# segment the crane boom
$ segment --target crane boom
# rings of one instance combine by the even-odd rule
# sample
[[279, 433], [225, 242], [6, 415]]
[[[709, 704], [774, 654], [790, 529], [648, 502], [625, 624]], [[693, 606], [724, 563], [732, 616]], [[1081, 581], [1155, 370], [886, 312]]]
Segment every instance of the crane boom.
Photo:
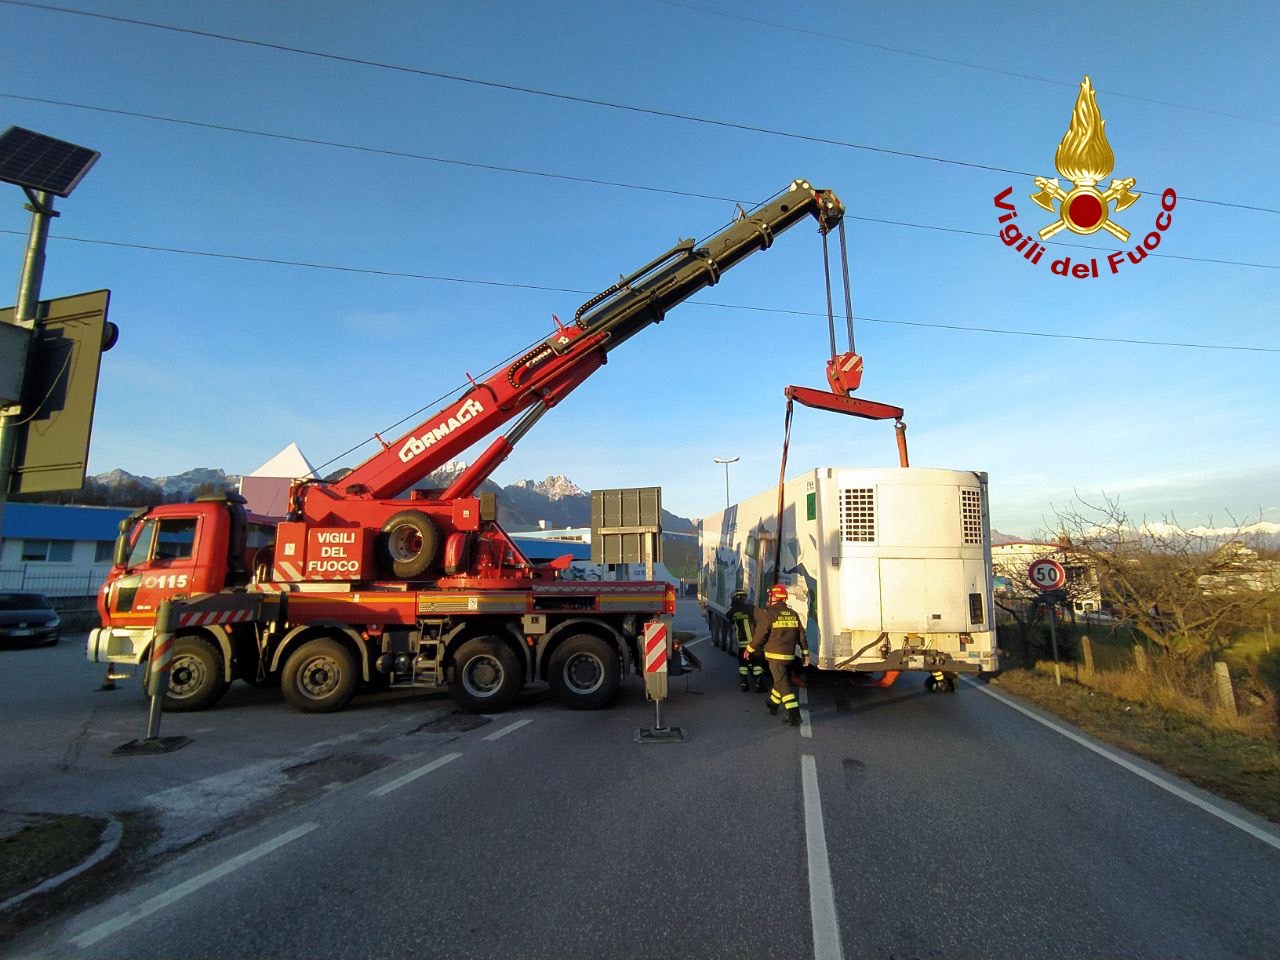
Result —
[[513, 418], [539, 403], [545, 410], [558, 402], [606, 362], [607, 353], [651, 324], [661, 321], [668, 310], [719, 280], [722, 273], [756, 251], [769, 248], [776, 236], [807, 216], [815, 217], [824, 232], [843, 218], [843, 206], [832, 191], [817, 189], [798, 179], [774, 199], [741, 216], [700, 246], [688, 239], [584, 304], [570, 325], [561, 324], [540, 346], [485, 380], [475, 383], [460, 397], [369, 458], [339, 482], [344, 494], [366, 500], [394, 497]]

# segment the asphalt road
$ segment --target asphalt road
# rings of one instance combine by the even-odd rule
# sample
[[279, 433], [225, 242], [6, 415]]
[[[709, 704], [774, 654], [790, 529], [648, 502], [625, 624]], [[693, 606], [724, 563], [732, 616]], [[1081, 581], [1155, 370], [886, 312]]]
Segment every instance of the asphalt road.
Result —
[[[63, 957], [251, 956], [256, 957], [806, 957], [1260, 957], [1273, 955], [1280, 932], [1280, 832], [1163, 774], [1154, 783], [969, 685], [952, 695], [926, 695], [916, 679], [887, 690], [827, 686], [806, 691], [808, 723], [797, 731], [766, 715], [763, 695], [738, 693], [733, 660], [702, 642], [703, 674], [675, 681], [665, 717], [689, 734], [685, 743], [638, 744], [634, 734], [654, 719], [634, 680], [614, 710], [570, 713], [539, 694], [471, 729], [461, 729], [435, 700], [349, 711], [337, 743], [317, 746], [312, 716], [287, 724], [315, 758], [255, 819], [171, 858], [136, 886], [12, 947], [9, 955]], [[254, 698], [244, 715], [275, 717], [276, 705]], [[232, 723], [231, 711], [214, 710], [200, 722]], [[213, 776], [231, 783], [245, 764]], [[426, 730], [400, 727], [427, 714]], [[194, 797], [212, 795], [196, 780]]]

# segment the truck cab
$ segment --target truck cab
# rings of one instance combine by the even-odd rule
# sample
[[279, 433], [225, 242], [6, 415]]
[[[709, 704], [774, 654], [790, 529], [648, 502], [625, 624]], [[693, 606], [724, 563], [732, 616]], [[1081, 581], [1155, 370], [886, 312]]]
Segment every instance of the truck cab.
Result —
[[161, 601], [215, 592], [249, 583], [256, 555], [274, 541], [274, 521], [246, 513], [243, 499], [234, 493], [202, 497], [191, 503], [161, 505], [136, 511], [120, 523], [113, 559], [113, 566], [98, 595], [97, 605], [102, 625], [90, 638], [91, 650], [100, 650], [104, 658], [141, 663]]

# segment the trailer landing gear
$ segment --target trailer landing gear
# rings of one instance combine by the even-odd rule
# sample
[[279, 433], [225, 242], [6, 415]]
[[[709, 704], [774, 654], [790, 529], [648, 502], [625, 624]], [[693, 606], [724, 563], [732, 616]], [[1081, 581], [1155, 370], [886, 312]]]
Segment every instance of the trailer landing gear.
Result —
[[956, 675], [952, 673], [945, 673], [941, 671], [934, 671], [925, 678], [924, 683], [926, 690], [932, 693], [953, 693], [956, 689]]

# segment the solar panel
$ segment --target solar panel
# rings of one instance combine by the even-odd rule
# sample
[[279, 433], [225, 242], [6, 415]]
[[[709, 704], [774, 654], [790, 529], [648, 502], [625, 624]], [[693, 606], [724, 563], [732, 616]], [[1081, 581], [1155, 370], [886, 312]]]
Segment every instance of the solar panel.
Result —
[[62, 197], [67, 197], [100, 156], [98, 152], [13, 125], [0, 138], [0, 179], [30, 189], [47, 192]]

